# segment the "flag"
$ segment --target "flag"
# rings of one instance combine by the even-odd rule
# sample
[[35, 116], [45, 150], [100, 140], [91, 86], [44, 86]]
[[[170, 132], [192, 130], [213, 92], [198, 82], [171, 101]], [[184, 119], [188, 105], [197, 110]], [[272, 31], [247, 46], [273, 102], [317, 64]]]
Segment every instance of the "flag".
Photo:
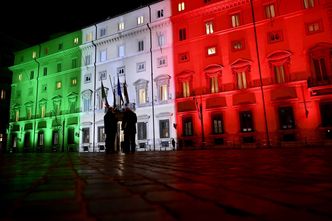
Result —
[[109, 107], [109, 106], [106, 93], [105, 88], [104, 88], [102, 80], [101, 81], [101, 86], [102, 100], [105, 100], [105, 106], [108, 107]]
[[116, 106], [116, 102], [115, 89], [113, 89], [113, 105], [114, 109]]
[[125, 104], [128, 105], [129, 103], [129, 98], [128, 94], [126, 80], [124, 83], [124, 94], [126, 102]]
[[118, 78], [117, 93], [117, 94], [120, 98], [120, 107], [121, 105], [121, 100], [123, 104], [124, 103], [122, 95], [121, 86], [119, 79], [119, 76]]

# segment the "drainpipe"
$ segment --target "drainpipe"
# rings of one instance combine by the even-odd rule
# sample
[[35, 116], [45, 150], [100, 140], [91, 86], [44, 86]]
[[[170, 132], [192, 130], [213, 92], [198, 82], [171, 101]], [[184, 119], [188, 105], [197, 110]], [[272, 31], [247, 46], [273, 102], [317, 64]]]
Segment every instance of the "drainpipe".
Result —
[[[36, 142], [35, 139], [36, 135], [37, 119], [37, 115], [38, 99], [39, 91], [38, 93], [39, 76], [40, 68], [40, 64], [38, 60], [37, 59], [37, 54], [35, 58], [34, 59], [34, 60], [37, 64], [37, 68], [36, 85], [36, 91], [35, 108], [34, 112], [35, 116], [34, 119], [33, 136], [33, 150], [36, 150], [36, 148], [38, 140]], [[38, 57], [40, 57], [41, 51], [41, 47], [42, 46], [38, 45]]]
[[152, 52], [153, 54], [152, 47], [152, 31], [150, 26], [149, 25], [151, 22], [151, 9], [150, 5], [148, 5], [149, 11], [149, 23], [147, 23], [147, 26], [149, 30], [150, 40], [150, 60], [151, 76], [151, 80], [152, 102], [152, 114], [153, 134], [153, 149], [155, 152], [155, 123], [154, 114], [155, 116], [154, 109], [154, 95], [153, 78], [153, 59]]
[[95, 49], [94, 58], [94, 81], [93, 92], [94, 96], [93, 103], [93, 136], [93, 152], [95, 152], [95, 140], [96, 128], [95, 130], [96, 122], [95, 124], [96, 116], [96, 71], [97, 53], [97, 48], [95, 42], [94, 42], [97, 38], [97, 28], [96, 24], [94, 24], [95, 28], [95, 40], [92, 40], [91, 42], [93, 45]]
[[256, 26], [256, 22], [255, 18], [254, 9], [253, 0], [250, 0], [252, 16], [253, 26], [254, 30], [255, 42], [256, 53], [258, 65], [260, 81], [260, 87], [262, 96], [263, 108], [264, 114], [265, 126], [267, 142], [267, 146], [268, 148], [271, 147], [269, 134], [267, 116], [266, 111], [266, 107], [264, 94], [263, 85], [261, 68], [260, 61], [259, 50]]

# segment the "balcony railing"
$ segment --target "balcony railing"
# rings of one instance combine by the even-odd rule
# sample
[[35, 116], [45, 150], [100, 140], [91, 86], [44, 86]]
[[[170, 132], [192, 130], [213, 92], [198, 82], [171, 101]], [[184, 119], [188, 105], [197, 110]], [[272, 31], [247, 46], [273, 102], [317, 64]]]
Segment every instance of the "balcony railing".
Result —
[[311, 77], [308, 78], [307, 83], [308, 81], [308, 85], [309, 89], [311, 87], [323, 86], [332, 84], [332, 76], [328, 76], [328, 77], [322, 80], [318, 80]]

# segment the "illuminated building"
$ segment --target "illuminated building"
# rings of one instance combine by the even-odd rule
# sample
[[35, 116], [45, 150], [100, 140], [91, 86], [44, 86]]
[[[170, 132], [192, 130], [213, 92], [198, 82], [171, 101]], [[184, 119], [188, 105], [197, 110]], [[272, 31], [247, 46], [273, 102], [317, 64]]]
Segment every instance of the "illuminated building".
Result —
[[105, 86], [108, 103], [113, 106], [113, 89], [115, 89], [115, 104], [119, 106], [118, 90], [123, 94], [126, 83], [129, 96], [128, 104], [138, 115], [137, 134], [138, 150], [169, 148], [171, 138], [175, 138], [180, 148], [195, 147], [261, 147], [311, 145], [331, 145], [332, 135], [332, 2], [327, 0], [264, 1], [260, 0], [193, 0], [189, 1], [165, 0], [109, 19], [75, 32], [15, 53], [15, 64], [11, 68], [13, 74], [8, 149], [22, 151], [54, 150], [99, 151], [104, 147], [103, 121], [105, 100], [102, 99], [101, 82]]
[[[13, 75], [11, 107], [11, 116], [9, 134], [8, 150], [13, 151], [100, 151], [104, 150], [105, 140], [103, 119], [105, 108], [105, 101], [102, 97], [101, 82], [103, 83], [109, 104], [113, 105], [113, 89], [115, 89], [116, 106], [122, 108], [118, 94], [118, 83], [123, 97], [126, 82], [129, 98], [129, 106], [134, 109], [138, 117], [137, 130], [137, 138], [138, 150], [162, 150], [171, 149], [171, 139], [176, 137], [175, 127], [174, 102], [172, 36], [172, 29], [170, 19], [170, 1], [162, 1], [107, 20], [73, 33], [59, 37], [34, 47], [23, 50], [15, 54], [15, 64], [11, 68]], [[119, 133], [123, 139], [119, 122]]]
[[81, 43], [81, 32], [77, 31], [54, 39], [36, 46], [20, 51], [15, 54], [14, 66], [10, 68], [13, 73], [9, 131], [8, 150], [16, 152], [44, 151], [75, 151], [79, 140], [80, 88], [81, 72], [80, 68], [81, 54], [79, 46]]
[[232, 147], [289, 146], [311, 144], [331, 144], [332, 108], [332, 22], [332, 1], [302, 0], [287, 1], [243, 0], [193, 0], [189, 1], [173, 0], [172, 5], [172, 19], [174, 42], [174, 67], [176, 94], [177, 135], [180, 145], [189, 147], [206, 145]]
[[[170, 149], [170, 139], [177, 135], [172, 125], [175, 121], [174, 110], [174, 100], [172, 44], [172, 29], [170, 21], [170, 1], [163, 1], [114, 17], [83, 30], [82, 61], [82, 79], [81, 90], [82, 102], [80, 151], [99, 151], [104, 149], [105, 142], [103, 114], [106, 101], [102, 99], [101, 82], [103, 82], [108, 101], [111, 106], [115, 103], [116, 107], [121, 107], [118, 89], [119, 87], [125, 103], [124, 88], [126, 83], [129, 100], [129, 106], [135, 110], [138, 119], [137, 128], [137, 140], [138, 150], [158, 150]], [[123, 138], [119, 122], [118, 134]], [[114, 103], [113, 89], [115, 93], [115, 101]]]

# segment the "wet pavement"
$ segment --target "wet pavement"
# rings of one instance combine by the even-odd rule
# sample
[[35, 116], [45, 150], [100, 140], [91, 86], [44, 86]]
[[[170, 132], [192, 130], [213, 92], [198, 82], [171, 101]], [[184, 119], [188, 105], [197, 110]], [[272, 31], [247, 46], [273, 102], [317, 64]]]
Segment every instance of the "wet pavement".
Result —
[[332, 148], [305, 148], [303, 149], [246, 149], [173, 151], [169, 152], [141, 152], [125, 155], [120, 154], [90, 153], [36, 153], [0, 154], [0, 220], [145, 220], [243, 220], [247, 221], [256, 220], [310, 220], [315, 221], [332, 220]]

